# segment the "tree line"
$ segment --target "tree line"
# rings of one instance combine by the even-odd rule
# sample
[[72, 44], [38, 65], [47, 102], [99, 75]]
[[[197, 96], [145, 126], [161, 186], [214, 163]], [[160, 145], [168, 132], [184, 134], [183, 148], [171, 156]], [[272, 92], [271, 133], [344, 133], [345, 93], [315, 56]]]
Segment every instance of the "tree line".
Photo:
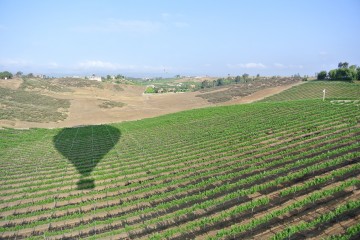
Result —
[[[0, 79], [12, 79], [14, 76], [11, 72], [7, 71], [2, 71], [4, 72], [0, 72]], [[33, 73], [30, 73], [26, 75], [23, 74], [23, 72], [19, 71], [17, 72], [16, 72], [15, 76], [18, 77], [28, 77], [30, 78], [35, 77]]]
[[350, 67], [348, 62], [340, 62], [337, 69], [333, 69], [328, 72], [324, 71], [319, 72], [317, 75], [317, 79], [320, 80], [328, 79], [333, 80], [343, 80], [347, 81], [360, 80], [360, 68], [355, 65], [351, 65]]
[[[232, 77], [228, 76], [227, 78], [219, 78], [216, 80], [211, 81], [207, 80], [205, 80], [200, 84], [200, 88], [204, 89], [205, 88], [209, 88], [217, 86], [221, 86], [229, 84], [234, 82], [237, 83], [243, 82], [247, 82], [250, 80], [249, 76], [250, 75], [245, 73], [241, 76]], [[258, 73], [256, 77], [259, 78], [260, 76]]]

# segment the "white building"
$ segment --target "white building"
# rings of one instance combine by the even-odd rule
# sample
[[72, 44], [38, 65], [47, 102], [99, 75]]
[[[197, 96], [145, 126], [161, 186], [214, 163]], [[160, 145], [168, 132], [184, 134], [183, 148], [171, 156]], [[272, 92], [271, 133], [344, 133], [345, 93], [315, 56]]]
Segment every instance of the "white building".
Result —
[[101, 77], [100, 76], [96, 76], [94, 73], [93, 75], [88, 77], [89, 80], [101, 81]]

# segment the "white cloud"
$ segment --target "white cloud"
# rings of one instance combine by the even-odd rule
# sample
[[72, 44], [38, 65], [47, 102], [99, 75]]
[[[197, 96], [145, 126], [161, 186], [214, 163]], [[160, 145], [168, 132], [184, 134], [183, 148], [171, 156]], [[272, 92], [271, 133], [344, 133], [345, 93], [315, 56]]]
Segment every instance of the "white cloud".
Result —
[[0, 66], [9, 67], [26, 67], [32, 65], [32, 63], [26, 60], [22, 59], [0, 59]]
[[174, 70], [174, 68], [170, 66], [166, 66], [160, 65], [162, 66], [141, 65], [125, 65], [111, 62], [107, 62], [96, 60], [89, 60], [87, 61], [81, 62], [76, 65], [75, 69], [78, 70], [94, 70], [115, 71], [120, 70], [125, 71], [123, 70], [128, 71], [149, 72], [168, 72]]
[[244, 63], [246, 64], [241, 63], [239, 64], [227, 64], [228, 68], [237, 68], [254, 69], [262, 69], [267, 68], [267, 66], [261, 63]]
[[122, 32], [145, 33], [149, 33], [158, 31], [161, 27], [161, 23], [152, 21], [134, 20], [106, 19], [108, 20], [99, 21], [99, 22], [92, 25], [84, 26], [78, 26], [74, 28], [71, 29], [78, 32]]
[[277, 68], [285, 68], [287, 67], [283, 64], [279, 63], [274, 63], [274, 66]]
[[40, 72], [42, 71], [60, 69], [62, 66], [55, 62], [36, 62], [30, 61], [23, 59], [0, 59], [0, 67], [6, 68], [6, 69], [14, 71], [20, 70], [27, 71], [35, 71]]
[[287, 65], [280, 63], [275, 63], [273, 64], [275, 68], [284, 69], [303, 69], [303, 65], [292, 65], [294, 64]]
[[86, 70], [90, 69], [103, 70], [118, 70], [129, 69], [133, 69], [136, 67], [132, 65], [122, 65], [115, 63], [107, 62], [96, 60], [87, 60], [89, 61], [79, 62], [81, 63], [77, 64], [76, 69], [81, 69]]

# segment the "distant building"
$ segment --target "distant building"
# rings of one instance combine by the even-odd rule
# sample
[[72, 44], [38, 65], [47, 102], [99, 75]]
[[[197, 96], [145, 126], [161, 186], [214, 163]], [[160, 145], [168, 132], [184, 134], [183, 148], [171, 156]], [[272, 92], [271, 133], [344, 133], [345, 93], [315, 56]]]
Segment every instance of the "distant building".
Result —
[[46, 78], [46, 75], [42, 74], [36, 74], [38, 75], [34, 75], [34, 77], [44, 79]]
[[88, 81], [89, 80], [101, 81], [102, 80], [100, 76], [96, 76], [94, 73], [93, 75], [88, 77]]

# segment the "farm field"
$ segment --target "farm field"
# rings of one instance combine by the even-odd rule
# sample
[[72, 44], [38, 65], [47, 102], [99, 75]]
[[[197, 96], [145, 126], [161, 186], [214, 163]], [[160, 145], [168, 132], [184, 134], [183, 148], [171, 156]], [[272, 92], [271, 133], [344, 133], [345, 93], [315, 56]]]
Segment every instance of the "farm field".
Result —
[[9, 239], [187, 239], [339, 239], [356, 239], [360, 237], [360, 107], [356, 101], [359, 95], [350, 95], [355, 100], [341, 104], [335, 104], [329, 100], [316, 99], [281, 102], [266, 102], [191, 110], [149, 119], [121, 123], [57, 129], [32, 129], [28, 130], [0, 129], [0, 239]]
[[270, 96], [261, 101], [267, 102], [274, 101], [285, 101], [305, 99], [322, 99], [323, 95], [323, 90], [326, 89], [326, 99], [360, 99], [360, 82], [355, 83], [338, 81], [310, 81], [308, 82], [291, 88], [278, 94]]
[[[114, 123], [125, 121], [138, 120], [191, 109], [200, 108], [217, 105], [251, 102], [276, 93], [297, 84], [298, 80], [285, 79], [285, 80], [273, 79], [265, 86], [262, 82], [257, 80], [251, 83], [236, 84], [236, 87], [229, 85], [221, 88], [215, 87], [207, 90], [221, 90], [221, 94], [214, 92], [194, 92], [151, 94], [144, 94], [146, 85], [122, 84], [107, 82], [101, 82], [69, 78], [49, 79], [17, 78], [9, 80], [0, 80], [0, 127], [23, 128], [53, 128]], [[259, 96], [246, 96], [256, 91]], [[228, 95], [226, 99], [222, 99], [224, 95]], [[208, 101], [210, 96], [213, 101]]]

